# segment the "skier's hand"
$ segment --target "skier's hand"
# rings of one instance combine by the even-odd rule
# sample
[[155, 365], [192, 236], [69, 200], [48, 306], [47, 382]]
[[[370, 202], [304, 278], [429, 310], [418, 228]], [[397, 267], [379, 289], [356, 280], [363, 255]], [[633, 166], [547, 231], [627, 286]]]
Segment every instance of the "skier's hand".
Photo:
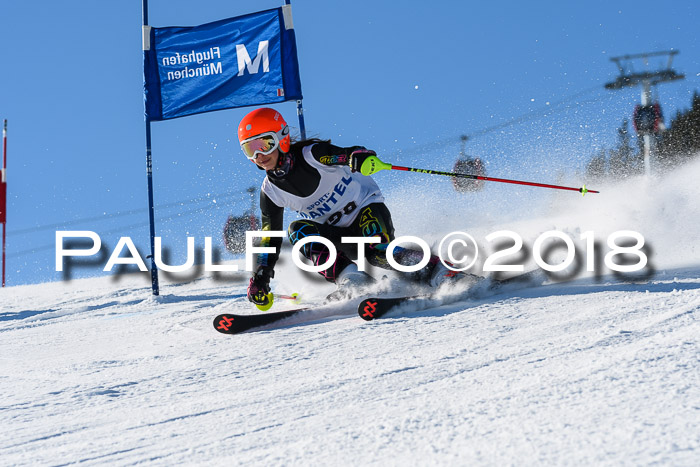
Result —
[[362, 165], [368, 157], [372, 156], [376, 156], [376, 152], [364, 148], [353, 150], [353, 152], [350, 155], [350, 159], [349, 164], [352, 172], [357, 172], [361, 171]]
[[257, 305], [263, 306], [269, 304], [269, 299], [267, 295], [269, 294], [271, 289], [269, 285], [270, 279], [274, 274], [264, 269], [260, 269], [251, 277], [247, 291], [247, 297], [249, 301]]

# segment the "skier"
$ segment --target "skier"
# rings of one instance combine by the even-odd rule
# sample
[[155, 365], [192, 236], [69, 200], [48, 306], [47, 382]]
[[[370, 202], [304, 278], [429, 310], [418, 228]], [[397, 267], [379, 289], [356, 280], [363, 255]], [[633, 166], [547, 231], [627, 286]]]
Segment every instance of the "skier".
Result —
[[[349, 298], [357, 288], [373, 284], [374, 278], [359, 269], [342, 250], [349, 246], [341, 244], [341, 237], [379, 237], [380, 242], [367, 245], [364, 251], [365, 258], [371, 265], [389, 269], [385, 250], [394, 237], [394, 229], [390, 213], [378, 186], [372, 178], [360, 174], [359, 170], [368, 157], [375, 156], [375, 152], [360, 146], [338, 147], [325, 140], [315, 139], [291, 142], [289, 127], [280, 113], [270, 108], [259, 108], [247, 114], [238, 126], [238, 136], [241, 147], [247, 158], [266, 174], [261, 186], [260, 205], [263, 231], [283, 230], [283, 208], [287, 207], [299, 213], [303, 219], [292, 222], [288, 229], [288, 237], [292, 245], [307, 236], [322, 236], [336, 244], [337, 256], [335, 262], [320, 274], [328, 281], [337, 284], [337, 289], [328, 299]], [[263, 237], [261, 246], [273, 246], [277, 252], [258, 255], [258, 265], [248, 285], [247, 298], [257, 305], [268, 305], [270, 286], [282, 241], [281, 237]], [[432, 256], [427, 266], [413, 274], [413, 279], [435, 287], [448, 277], [455, 276], [454, 272], [444, 266], [437, 256]], [[325, 264], [329, 257], [329, 249], [319, 241], [304, 244], [300, 252], [315, 265]], [[422, 252], [398, 247], [394, 249], [394, 259], [401, 265], [415, 265], [422, 259]]]

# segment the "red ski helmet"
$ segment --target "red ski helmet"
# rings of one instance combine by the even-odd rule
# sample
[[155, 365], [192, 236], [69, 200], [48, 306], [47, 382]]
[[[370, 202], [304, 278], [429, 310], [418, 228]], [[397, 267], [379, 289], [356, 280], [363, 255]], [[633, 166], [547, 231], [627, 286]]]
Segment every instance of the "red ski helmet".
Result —
[[[254, 154], [247, 154], [244, 144], [249, 141], [264, 136], [273, 136], [278, 145], [281, 152], [285, 153], [289, 152], [291, 141], [289, 134], [289, 128], [285, 120], [279, 112], [271, 108], [259, 108], [248, 113], [241, 121], [238, 128], [238, 138], [244, 152], [248, 158], [254, 158]], [[269, 150], [273, 151], [276, 147]]]

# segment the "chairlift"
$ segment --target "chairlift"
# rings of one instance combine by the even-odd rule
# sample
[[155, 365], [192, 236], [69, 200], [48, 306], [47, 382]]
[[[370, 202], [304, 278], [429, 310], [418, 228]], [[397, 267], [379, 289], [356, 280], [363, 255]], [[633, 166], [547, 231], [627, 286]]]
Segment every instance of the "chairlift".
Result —
[[650, 105], [636, 105], [633, 116], [633, 125], [638, 135], [658, 134], [662, 128], [663, 118], [660, 103], [656, 102]]
[[[459, 156], [453, 168], [453, 172], [479, 176], [486, 176], [485, 166], [481, 159], [465, 155], [465, 145], [468, 138], [466, 135], [461, 136], [462, 146]], [[485, 180], [472, 179], [457, 177], [452, 177], [452, 181], [455, 191], [462, 193], [475, 192], [482, 190], [485, 184]]]
[[235, 254], [244, 253], [246, 248], [245, 235], [247, 231], [257, 231], [261, 229], [261, 220], [257, 217], [255, 195], [256, 191], [256, 187], [251, 187], [246, 191], [251, 194], [251, 209], [238, 216], [230, 215], [225, 223], [223, 231], [223, 238], [226, 249], [230, 252]]

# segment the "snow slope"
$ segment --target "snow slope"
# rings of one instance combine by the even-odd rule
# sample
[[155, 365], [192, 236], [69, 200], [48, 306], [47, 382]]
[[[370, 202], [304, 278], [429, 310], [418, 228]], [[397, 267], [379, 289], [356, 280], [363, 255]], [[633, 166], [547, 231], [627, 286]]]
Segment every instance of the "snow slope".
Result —
[[[245, 281], [225, 282], [207, 276], [184, 284], [163, 284], [161, 296], [153, 298], [143, 277], [101, 278], [13, 287], [0, 291], [0, 458], [3, 465], [119, 464], [288, 465], [652, 464], [700, 465], [700, 258], [697, 251], [700, 164], [694, 164], [674, 174], [677, 184], [659, 182], [653, 190], [641, 190], [639, 180], [604, 188], [598, 198], [588, 195], [574, 212], [559, 212], [555, 201], [547, 215], [535, 219], [467, 226], [477, 237], [496, 228], [515, 230], [528, 242], [552, 227], [573, 235], [592, 228], [602, 237], [618, 229], [639, 230], [651, 246], [653, 273], [630, 280], [600, 268], [595, 274], [578, 274], [573, 281], [519, 289], [421, 311], [404, 311], [367, 324], [357, 316], [351, 303], [323, 307], [311, 322], [288, 321], [275, 328], [234, 336], [216, 334], [211, 321], [219, 312], [255, 312], [245, 300]], [[277, 271], [276, 292], [300, 291], [307, 302], [315, 303], [331, 289], [325, 284], [304, 281], [289, 260]]]

